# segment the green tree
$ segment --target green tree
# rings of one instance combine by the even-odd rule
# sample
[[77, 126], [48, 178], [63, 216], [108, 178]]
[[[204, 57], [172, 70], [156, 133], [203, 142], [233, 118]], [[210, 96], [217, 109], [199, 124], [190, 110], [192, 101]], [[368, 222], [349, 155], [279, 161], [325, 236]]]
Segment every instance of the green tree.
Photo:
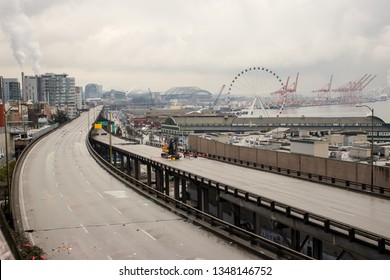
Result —
[[60, 110], [57, 108], [56, 112], [53, 117], [54, 123], [58, 123], [59, 125], [63, 125], [62, 124], [67, 122], [68, 120], [69, 122], [69, 117], [67, 115], [65, 111], [61, 110]]

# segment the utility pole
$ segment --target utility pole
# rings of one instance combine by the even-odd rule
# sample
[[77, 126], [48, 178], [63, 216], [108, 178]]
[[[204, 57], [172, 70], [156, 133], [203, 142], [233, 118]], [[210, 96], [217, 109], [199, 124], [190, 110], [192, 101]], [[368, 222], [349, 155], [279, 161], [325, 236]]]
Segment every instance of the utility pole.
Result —
[[370, 191], [373, 192], [374, 190], [374, 164], [373, 166], [374, 160], [374, 108], [372, 108], [366, 105], [358, 105], [355, 107], [367, 107], [371, 112], [371, 179], [371, 186]]

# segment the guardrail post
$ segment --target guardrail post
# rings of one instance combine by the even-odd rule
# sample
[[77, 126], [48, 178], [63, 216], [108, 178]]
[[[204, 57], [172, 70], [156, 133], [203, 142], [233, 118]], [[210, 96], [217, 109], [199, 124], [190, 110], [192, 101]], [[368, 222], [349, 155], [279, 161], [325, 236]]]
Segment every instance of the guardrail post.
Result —
[[261, 197], [257, 197], [257, 206], [261, 206]]
[[382, 254], [385, 253], [385, 244], [386, 246], [385, 240], [384, 238], [380, 238], [378, 241], [378, 252]]
[[287, 218], [291, 217], [291, 207], [287, 207], [286, 210], [286, 217], [289, 217]]
[[304, 224], [308, 224], [309, 222], [309, 213], [304, 213], [304, 217], [303, 215], [304, 220]]
[[350, 228], [348, 231], [348, 236], [350, 241], [353, 241], [355, 238], [355, 230], [354, 228]]
[[275, 203], [273, 200], [270, 204], [270, 209], [271, 211], [275, 211]]
[[325, 232], [329, 232], [330, 230], [330, 220], [325, 220], [324, 223], [324, 230]]

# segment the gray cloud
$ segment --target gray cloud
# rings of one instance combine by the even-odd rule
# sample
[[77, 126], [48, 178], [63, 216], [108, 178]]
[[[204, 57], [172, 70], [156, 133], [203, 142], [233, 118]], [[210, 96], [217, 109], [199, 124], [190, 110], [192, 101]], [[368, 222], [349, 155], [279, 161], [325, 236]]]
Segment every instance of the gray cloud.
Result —
[[[390, 24], [386, 16], [390, 3], [384, 0], [360, 0], [351, 2], [346, 0], [313, 1], [307, 0], [284, 1], [280, 0], [197, 0], [136, 1], [130, 0], [105, 1], [99, 0], [72, 1], [24, 0], [25, 15], [34, 27], [34, 38], [39, 42], [43, 55], [41, 62], [44, 71], [57, 71], [66, 72], [75, 77], [80, 84], [94, 82], [126, 88], [130, 88], [137, 84], [160, 90], [166, 90], [170, 87], [182, 85], [196, 85], [215, 92], [225, 83], [229, 83], [236, 73], [250, 66], [267, 66], [285, 78], [301, 72], [299, 90], [307, 92], [325, 85], [332, 74], [339, 85], [358, 78], [367, 73], [378, 74], [372, 85], [387, 83], [390, 52]], [[0, 73], [8, 71], [13, 66], [1, 66]]]

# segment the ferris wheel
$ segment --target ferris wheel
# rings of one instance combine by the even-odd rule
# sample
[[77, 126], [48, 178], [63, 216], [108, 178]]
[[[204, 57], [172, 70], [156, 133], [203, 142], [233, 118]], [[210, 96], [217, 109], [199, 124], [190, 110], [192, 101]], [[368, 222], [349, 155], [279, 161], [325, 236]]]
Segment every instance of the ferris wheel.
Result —
[[276, 73], [269, 69], [264, 67], [252, 67], [243, 70], [234, 77], [229, 87], [228, 94], [228, 98], [229, 108], [234, 111], [240, 116], [253, 117], [278, 117], [282, 112], [286, 103], [285, 95], [278, 95], [274, 93], [286, 89], [280, 77]]

